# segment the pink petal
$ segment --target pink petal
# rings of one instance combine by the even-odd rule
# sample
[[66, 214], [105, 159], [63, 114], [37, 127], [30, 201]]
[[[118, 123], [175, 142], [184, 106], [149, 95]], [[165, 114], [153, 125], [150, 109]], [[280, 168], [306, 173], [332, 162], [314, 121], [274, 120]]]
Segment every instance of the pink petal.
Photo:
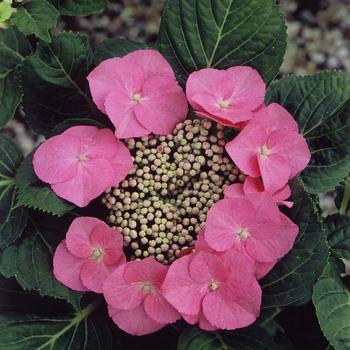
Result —
[[214, 204], [210, 209], [207, 215], [205, 231], [205, 238], [209, 245], [209, 246], [218, 251], [225, 251], [233, 247], [234, 245], [239, 244], [239, 240], [237, 240], [237, 235], [241, 229], [246, 228], [249, 223], [254, 220], [255, 214], [254, 206], [250, 202], [250, 201], [242, 197], [237, 197], [233, 199], [223, 199]]
[[261, 239], [252, 239], [247, 242], [246, 248], [249, 255], [259, 262], [270, 263], [279, 259], [286, 255], [292, 248], [298, 233], [298, 226], [293, 223], [288, 217], [281, 213], [280, 214], [280, 225], [278, 229], [273, 236], [270, 235], [265, 234], [265, 238], [263, 238], [262, 230], [258, 233], [261, 235]]
[[148, 257], [139, 261], [132, 261], [128, 263], [124, 275], [125, 281], [130, 284], [137, 282], [148, 282], [152, 284], [156, 289], [160, 288], [167, 273], [168, 268], [161, 263], [157, 261], [152, 257]]
[[135, 106], [135, 102], [132, 102], [130, 96], [124, 92], [119, 90], [115, 90], [106, 97], [105, 102], [105, 106], [106, 112], [109, 118], [110, 118], [116, 129], [115, 133], [117, 137], [121, 139], [125, 138], [136, 137], [141, 137], [152, 133], [142, 125], [137, 119], [134, 112]]
[[233, 184], [225, 188], [224, 193], [225, 197], [229, 198], [233, 198], [239, 196], [244, 196], [243, 185], [244, 184], [240, 184], [236, 183], [237, 184]]
[[164, 135], [170, 133], [175, 127], [179, 123], [185, 120], [188, 112], [188, 104], [184, 93], [176, 81], [167, 77], [161, 77], [157, 77], [151, 78], [144, 84], [142, 93], [144, 97], [137, 105], [135, 108], [135, 114], [137, 119], [142, 126], [156, 134]]
[[137, 50], [130, 53], [123, 57], [123, 60], [128, 63], [141, 68], [143, 72], [145, 81], [146, 80], [155, 76], [164, 76], [170, 78], [175, 79], [174, 73], [170, 65], [164, 57], [156, 50], [147, 49], [145, 50]]
[[54, 192], [59, 196], [75, 204], [80, 207], [83, 207], [87, 205], [94, 199], [104, 192], [107, 188], [117, 184], [117, 180], [121, 180], [119, 174], [116, 174], [113, 166], [109, 160], [101, 159], [95, 159], [91, 161], [81, 162], [78, 167], [78, 171], [75, 177], [68, 181], [63, 183], [55, 184], [51, 186]]
[[147, 315], [155, 321], [162, 323], [172, 323], [178, 320], [181, 316], [179, 312], [158, 292], [154, 292], [149, 294], [145, 297], [144, 304], [144, 308]]
[[188, 323], [192, 325], [197, 324], [199, 322], [200, 314], [200, 313], [196, 315], [190, 315], [182, 314], [183, 319]]
[[159, 323], [155, 321], [151, 318], [145, 313], [144, 308], [141, 303], [139, 306], [131, 310], [119, 310], [113, 307], [109, 306], [109, 314], [118, 327], [131, 335], [140, 336], [156, 332], [162, 328], [167, 324], [163, 323]]
[[218, 327], [215, 326], [210, 323], [207, 319], [203, 313], [202, 313], [200, 317], [199, 324], [199, 328], [204, 329], [202, 330], [213, 331], [218, 330]]
[[201, 250], [209, 252], [215, 252], [212, 248], [211, 249], [205, 239], [204, 230], [201, 230], [197, 235], [195, 244], [195, 248], [196, 252]]
[[271, 193], [278, 191], [286, 185], [290, 176], [290, 167], [287, 159], [283, 156], [276, 153], [274, 153], [267, 156], [259, 156], [258, 159], [261, 175], [264, 185], [265, 189]]
[[123, 310], [129, 310], [133, 309], [141, 304], [143, 300], [144, 296], [141, 288], [134, 284], [134, 285], [125, 282], [124, 277], [125, 270], [127, 265], [125, 264], [120, 266], [110, 274], [104, 282], [103, 287], [103, 293], [106, 300], [108, 304], [115, 308]]
[[286, 185], [286, 186], [282, 188], [282, 189], [278, 191], [273, 194], [273, 197], [276, 202], [276, 203], [280, 204], [281, 203], [290, 203], [284, 201], [289, 198], [291, 195], [291, 190], [289, 186], [290, 185]]
[[273, 268], [276, 264], [277, 262], [276, 260], [268, 263], [256, 262], [256, 270], [255, 275], [257, 279], [258, 280], [259, 280], [266, 276]]
[[99, 225], [104, 224], [104, 222], [96, 218], [92, 217], [79, 217], [74, 219], [69, 228], [66, 235], [66, 244], [71, 254], [81, 258], [86, 258], [90, 257], [92, 252], [92, 248], [90, 240], [90, 236], [94, 228]]
[[243, 284], [250, 280], [254, 276], [255, 270], [255, 261], [248, 256], [244, 251], [238, 253], [234, 250], [230, 250], [226, 252], [219, 255], [223, 261], [222, 265], [226, 267], [227, 273], [226, 271], [226, 276], [231, 280], [235, 280], [238, 285]]
[[[224, 126], [226, 126], [238, 129], [242, 129], [244, 124], [245, 127], [246, 122], [241, 122], [237, 123], [233, 122], [230, 120], [221, 118], [211, 114], [210, 113], [195, 111], [195, 114], [203, 118], [211, 119]], [[245, 117], [248, 119], [251, 119], [252, 117], [252, 113], [249, 113], [249, 117]], [[248, 112], [244, 111], [245, 115], [248, 115]]]
[[257, 177], [260, 176], [260, 171], [257, 158], [260, 151], [261, 146], [265, 144], [267, 140], [267, 134], [265, 129], [261, 126], [257, 124], [248, 124], [248, 126], [243, 129], [237, 137], [230, 142], [226, 144], [225, 148], [231, 158], [238, 167], [246, 174], [253, 177]]
[[246, 177], [245, 181], [244, 182], [244, 193], [248, 194], [249, 193], [263, 192], [265, 190], [264, 187], [264, 186], [260, 178]]
[[[234, 329], [245, 327], [253, 323], [259, 315], [261, 302], [261, 289], [256, 281], [253, 280], [249, 286], [235, 285], [230, 285], [224, 286], [216, 291], [206, 295], [203, 301], [203, 314], [212, 325], [221, 329], [233, 330]], [[225, 298], [225, 295], [231, 294], [236, 290], [239, 294], [239, 299], [235, 300]], [[222, 290], [222, 289], [229, 288], [230, 292]]]
[[190, 274], [194, 282], [199, 284], [203, 284], [203, 288], [208, 288], [208, 282], [215, 280], [223, 280], [225, 275], [225, 267], [222, 260], [217, 256], [208, 252], [200, 251], [196, 254], [195, 254], [190, 265]]
[[118, 263], [122, 257], [123, 253], [123, 239], [121, 233], [111, 228], [106, 224], [102, 222], [97, 226], [93, 230], [91, 234], [90, 239], [92, 247], [98, 247], [102, 248], [103, 252], [103, 263], [108, 266], [112, 266]]
[[71, 179], [76, 175], [78, 166], [78, 157], [81, 152], [81, 141], [76, 137], [68, 135], [59, 135], [51, 138], [42, 143], [36, 151], [33, 160], [33, 164], [36, 175], [43, 181], [51, 184], [63, 182]]
[[104, 282], [108, 276], [112, 273], [116, 266], [113, 267], [107, 266], [101, 261], [90, 258], [82, 265], [81, 272], [80, 276], [83, 283], [88, 289], [97, 293], [102, 293], [102, 287]]
[[106, 98], [110, 93], [118, 91], [123, 91], [126, 93], [138, 92], [141, 88], [144, 80], [144, 74], [141, 67], [130, 62], [125, 61], [125, 58], [111, 58], [102, 62], [91, 72], [87, 78], [89, 82], [90, 90], [94, 101], [97, 106], [102, 112], [106, 112], [105, 103]]
[[56, 249], [53, 260], [53, 272], [56, 279], [66, 286], [74, 290], [79, 291], [85, 291], [89, 290], [82, 284], [80, 277], [80, 271], [81, 267], [84, 262], [84, 259], [77, 258], [70, 253], [69, 252], [66, 246], [65, 241], [62, 241]]
[[175, 307], [180, 313], [184, 313], [190, 315], [194, 315], [198, 314], [201, 308], [201, 304], [203, 297], [207, 291], [203, 290], [200, 285], [196, 284], [192, 279], [189, 272], [189, 265], [193, 257], [192, 255], [186, 255], [174, 261], [170, 266], [161, 289], [161, 292], [171, 305]]
[[248, 110], [253, 111], [262, 105], [264, 101], [266, 89], [266, 86], [263, 80], [258, 71], [250, 67], [242, 66], [236, 66], [226, 70], [227, 74], [226, 80], [233, 85], [233, 91], [231, 97], [235, 105], [243, 107]]
[[306, 167], [310, 160], [311, 156], [306, 140], [303, 136], [292, 131], [283, 129], [276, 131], [272, 132], [268, 139], [268, 146], [270, 147], [272, 152], [280, 154], [284, 156], [288, 160], [290, 169], [290, 178], [295, 176]]
[[[83, 144], [87, 144], [91, 143], [96, 136], [100, 129], [94, 126], [90, 126], [80, 125], [79, 126], [75, 126], [68, 129], [64, 131], [61, 135], [66, 135], [73, 136], [79, 138], [82, 143]], [[109, 130], [107, 129], [102, 129], [105, 130]]]
[[282, 106], [276, 103], [273, 103], [265, 107], [261, 108], [256, 112], [253, 122], [259, 123], [265, 127], [269, 133], [276, 130], [281, 129], [288, 129], [292, 131], [298, 132], [298, 125], [294, 119], [286, 109]]

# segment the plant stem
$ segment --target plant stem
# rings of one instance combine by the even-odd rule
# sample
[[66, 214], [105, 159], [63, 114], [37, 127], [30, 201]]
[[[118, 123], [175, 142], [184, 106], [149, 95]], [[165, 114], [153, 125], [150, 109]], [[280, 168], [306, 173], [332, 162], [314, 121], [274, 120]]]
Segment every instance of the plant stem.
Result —
[[345, 215], [347, 211], [348, 206], [350, 198], [350, 181], [347, 181], [346, 185], [345, 185], [343, 198], [341, 203], [340, 210], [339, 210], [341, 215]]

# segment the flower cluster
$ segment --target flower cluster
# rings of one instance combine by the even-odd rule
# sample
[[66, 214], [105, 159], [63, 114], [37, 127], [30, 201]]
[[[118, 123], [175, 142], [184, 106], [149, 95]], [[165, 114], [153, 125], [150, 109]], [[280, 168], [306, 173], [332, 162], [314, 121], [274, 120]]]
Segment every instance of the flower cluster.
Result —
[[[259, 315], [261, 302], [261, 289], [258, 282], [292, 248], [299, 228], [278, 209], [282, 205], [291, 207], [289, 181], [307, 166], [311, 156], [307, 145], [291, 115], [279, 104], [264, 105], [266, 87], [258, 72], [250, 67], [234, 67], [224, 70], [208, 68], [192, 73], [187, 82], [185, 95], [177, 83], [172, 69], [160, 54], [153, 50], [139, 50], [125, 56], [104, 61], [91, 72], [88, 78], [93, 99], [100, 110], [107, 114], [115, 126], [115, 135], [109, 130], [86, 126], [74, 127], [44, 142], [34, 156], [34, 168], [39, 178], [50, 184], [56, 194], [82, 207], [105, 191], [102, 201], [109, 211], [107, 221], [113, 228], [95, 218], [81, 217], [73, 221], [63, 242], [58, 246], [54, 258], [54, 272], [57, 279], [70, 288], [83, 291], [88, 290], [103, 294], [108, 304], [110, 316], [121, 329], [137, 336], [153, 332], [181, 318], [206, 330], [241, 328], [253, 323]], [[186, 120], [188, 108], [187, 99], [197, 115], [206, 119]], [[226, 129], [237, 136], [226, 139]]]

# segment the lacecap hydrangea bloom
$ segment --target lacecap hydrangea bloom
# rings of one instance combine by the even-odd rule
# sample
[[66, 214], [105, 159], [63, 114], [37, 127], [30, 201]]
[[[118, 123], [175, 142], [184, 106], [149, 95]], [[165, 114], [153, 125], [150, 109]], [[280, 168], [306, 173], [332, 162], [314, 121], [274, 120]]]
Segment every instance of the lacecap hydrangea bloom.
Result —
[[248, 326], [259, 317], [261, 302], [261, 289], [258, 282], [293, 247], [299, 229], [278, 207], [291, 205], [288, 181], [301, 172], [310, 160], [310, 152], [291, 115], [278, 104], [264, 105], [266, 86], [258, 72], [251, 67], [233, 67], [226, 70], [207, 68], [191, 74], [186, 85], [186, 96], [199, 119], [186, 119], [188, 104], [170, 66], [156, 50], [138, 50], [120, 58], [113, 58], [100, 63], [88, 76], [92, 95], [98, 108], [110, 118], [115, 127], [115, 132], [89, 127], [76, 127], [46, 141], [34, 155], [34, 168], [39, 178], [50, 184], [57, 195], [83, 206], [104, 192], [102, 202], [106, 210], [106, 224], [89, 217], [74, 219], [65, 239], [57, 248], [54, 259], [55, 276], [65, 285], [75, 290], [102, 292], [107, 302], [110, 316], [119, 327], [130, 334], [141, 335], [154, 332], [181, 318], [206, 330], [223, 329], [230, 330]]

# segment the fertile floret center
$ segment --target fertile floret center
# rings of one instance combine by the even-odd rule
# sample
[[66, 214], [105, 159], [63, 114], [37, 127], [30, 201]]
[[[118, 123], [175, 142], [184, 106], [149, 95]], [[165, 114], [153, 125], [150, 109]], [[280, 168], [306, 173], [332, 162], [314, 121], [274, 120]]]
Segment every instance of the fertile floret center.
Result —
[[109, 210], [107, 222], [122, 233], [124, 238], [125, 251], [130, 259], [137, 259], [152, 256], [164, 264], [169, 264], [181, 255], [182, 250], [193, 247], [197, 235], [204, 226], [207, 213], [211, 206], [223, 197], [223, 192], [226, 186], [236, 182], [242, 182], [245, 178], [234, 165], [227, 155], [224, 148], [226, 141], [223, 127], [213, 122], [203, 119], [198, 120], [187, 120], [183, 123], [178, 124], [173, 132], [166, 136], [147, 136], [140, 139], [128, 139], [126, 143], [134, 159], [134, 167], [124, 181], [117, 186], [107, 190], [103, 202]]

